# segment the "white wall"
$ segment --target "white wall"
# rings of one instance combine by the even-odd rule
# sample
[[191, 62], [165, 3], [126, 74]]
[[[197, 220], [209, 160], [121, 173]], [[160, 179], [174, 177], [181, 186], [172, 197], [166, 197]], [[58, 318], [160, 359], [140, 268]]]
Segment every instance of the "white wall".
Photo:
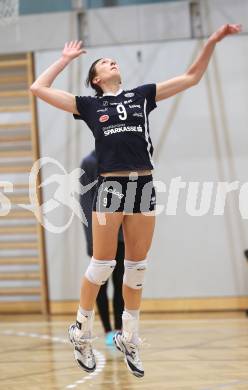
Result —
[[[0, 40], [0, 53], [7, 53], [56, 49], [61, 48], [65, 41], [76, 39], [79, 31], [82, 32], [84, 43], [88, 46], [94, 46], [135, 43], [163, 41], [167, 40], [188, 39], [192, 37], [192, 30], [190, 10], [190, 0], [165, 3], [100, 8], [88, 10], [80, 22], [76, 12], [66, 12], [20, 16], [16, 24], [4, 25], [0, 24], [0, 36], [5, 38]], [[202, 33], [207, 37], [219, 26], [226, 23], [242, 23], [244, 33], [248, 33], [248, 2], [244, 0], [201, 0], [198, 5], [201, 12]], [[197, 26], [200, 22], [197, 16], [193, 24]]]
[[146, 42], [176, 39], [189, 38], [191, 34], [189, 6], [188, 1], [179, 1], [181, 2], [163, 3], [132, 6], [112, 7], [108, 7], [104, 9], [93, 9], [88, 12], [86, 32], [88, 37], [87, 42], [90, 46], [94, 46], [129, 43], [140, 42]]
[[133, 42], [143, 42], [168, 39], [190, 38], [190, 24], [189, 7], [187, 1], [179, 1], [181, 2], [136, 6], [109, 7], [89, 10], [82, 19], [82, 25], [79, 29], [79, 23], [76, 12], [68, 12], [28, 15], [20, 17], [16, 23], [8, 25], [0, 25], [0, 37], [4, 36], [4, 40], [0, 40], [0, 53], [10, 53], [24, 51], [35, 51], [60, 48], [66, 42], [77, 38], [78, 31], [82, 29], [84, 43], [88, 46], [119, 44]]
[[63, 12], [59, 13], [43, 14], [28, 15], [20, 17], [17, 22], [5, 25], [0, 23], [0, 36], [5, 38], [0, 40], [0, 53], [9, 53], [45, 50], [57, 48], [61, 47], [66, 42], [75, 39], [77, 32], [76, 14], [73, 12]]

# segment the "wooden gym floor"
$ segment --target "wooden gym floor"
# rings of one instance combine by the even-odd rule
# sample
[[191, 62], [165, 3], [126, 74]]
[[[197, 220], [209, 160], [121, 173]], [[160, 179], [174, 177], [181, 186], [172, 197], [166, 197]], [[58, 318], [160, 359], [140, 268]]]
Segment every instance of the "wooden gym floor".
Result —
[[97, 338], [94, 343], [98, 365], [96, 372], [90, 375], [79, 369], [74, 361], [72, 348], [67, 339], [67, 327], [75, 318], [71, 316], [54, 316], [49, 321], [38, 315], [16, 316], [0, 316], [0, 389], [8, 390], [93, 389], [119, 390], [124, 389], [161, 390], [248, 390], [248, 319], [244, 313], [224, 313], [202, 314], [197, 313], [193, 315], [186, 314], [170, 315], [143, 315], [141, 319], [141, 336], [145, 338], [147, 345], [142, 348], [141, 352], [145, 370], [145, 377], [141, 379], [134, 378], [127, 370], [120, 353], [111, 347], [106, 347], [104, 343], [102, 328], [97, 318], [95, 324], [95, 334]]

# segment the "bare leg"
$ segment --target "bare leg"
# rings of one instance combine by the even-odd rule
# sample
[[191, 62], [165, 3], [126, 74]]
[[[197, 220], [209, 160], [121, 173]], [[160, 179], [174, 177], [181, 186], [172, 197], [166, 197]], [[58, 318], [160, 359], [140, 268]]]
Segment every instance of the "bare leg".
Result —
[[[145, 259], [150, 248], [155, 226], [155, 216], [146, 216], [140, 213], [136, 213], [138, 214], [124, 216], [123, 227], [125, 243], [125, 259], [132, 261], [140, 261]], [[142, 289], [137, 290], [129, 287], [123, 284], [123, 296], [125, 304], [125, 308], [131, 310], [139, 310], [141, 303], [142, 293]]]
[[[92, 222], [93, 244], [93, 257], [97, 260], [111, 260], [115, 259], [116, 255], [117, 247], [117, 239], [119, 228], [122, 222], [123, 218], [123, 213], [105, 213], [106, 220], [106, 224], [104, 225], [99, 224], [96, 212], [92, 212]], [[80, 299], [80, 306], [85, 310], [93, 310], [94, 305], [100, 288], [100, 286], [92, 283], [85, 277], [83, 277], [81, 286]]]
[[81, 289], [80, 294], [80, 306], [85, 310], [89, 311], [93, 310], [96, 299], [101, 286], [92, 283], [84, 276], [82, 279]]
[[[84, 276], [82, 280], [80, 299], [80, 306], [77, 312], [76, 324], [71, 324], [68, 331], [70, 340], [74, 347], [74, 356], [77, 363], [82, 369], [88, 372], [93, 372], [96, 368], [96, 362], [92, 347], [91, 341], [94, 315], [93, 317], [93, 309], [98, 293], [100, 289], [100, 285], [95, 284], [89, 281], [88, 277], [91, 278], [91, 269], [96, 270], [98, 266], [102, 266], [106, 269], [111, 272], [111, 267], [113, 264], [116, 256], [117, 244], [117, 237], [120, 225], [123, 219], [123, 213], [106, 213], [105, 219], [106, 221], [105, 225], [99, 225], [96, 212], [93, 212], [92, 219], [93, 247], [93, 253], [94, 261], [88, 270], [87, 278]], [[95, 278], [93, 274], [92, 280], [101, 283], [102, 278]], [[107, 272], [104, 278], [105, 281], [108, 275]]]
[[125, 304], [125, 308], [129, 310], [139, 310], [139, 309], [141, 305], [142, 293], [142, 289], [136, 290], [129, 287], [124, 284], [123, 285], [123, 297]]

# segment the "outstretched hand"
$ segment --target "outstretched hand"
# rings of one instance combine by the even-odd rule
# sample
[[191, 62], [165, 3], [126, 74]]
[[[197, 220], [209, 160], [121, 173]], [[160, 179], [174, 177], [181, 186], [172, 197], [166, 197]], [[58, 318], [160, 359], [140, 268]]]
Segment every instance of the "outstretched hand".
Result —
[[65, 44], [62, 54], [62, 57], [70, 61], [80, 56], [81, 54], [86, 53], [86, 50], [82, 48], [82, 41], [72, 41], [70, 42]]
[[224, 38], [229, 35], [240, 33], [242, 30], [242, 25], [240, 24], [228, 24], [221, 26], [216, 32], [212, 34], [210, 38], [216, 42], [216, 43], [220, 41]]

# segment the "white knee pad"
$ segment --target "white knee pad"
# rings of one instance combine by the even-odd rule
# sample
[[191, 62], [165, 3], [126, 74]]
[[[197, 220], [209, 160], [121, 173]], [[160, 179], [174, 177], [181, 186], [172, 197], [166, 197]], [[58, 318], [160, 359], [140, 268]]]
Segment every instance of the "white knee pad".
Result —
[[101, 285], [105, 284], [108, 279], [112, 273], [116, 265], [116, 260], [96, 260], [92, 255], [92, 258], [88, 267], [86, 271], [85, 276], [90, 282], [94, 284]]
[[125, 272], [124, 271], [123, 283], [129, 287], [133, 289], [140, 289], [143, 287], [145, 275], [145, 272], [147, 268], [147, 264], [148, 264], [147, 260], [137, 261], [124, 260]]

